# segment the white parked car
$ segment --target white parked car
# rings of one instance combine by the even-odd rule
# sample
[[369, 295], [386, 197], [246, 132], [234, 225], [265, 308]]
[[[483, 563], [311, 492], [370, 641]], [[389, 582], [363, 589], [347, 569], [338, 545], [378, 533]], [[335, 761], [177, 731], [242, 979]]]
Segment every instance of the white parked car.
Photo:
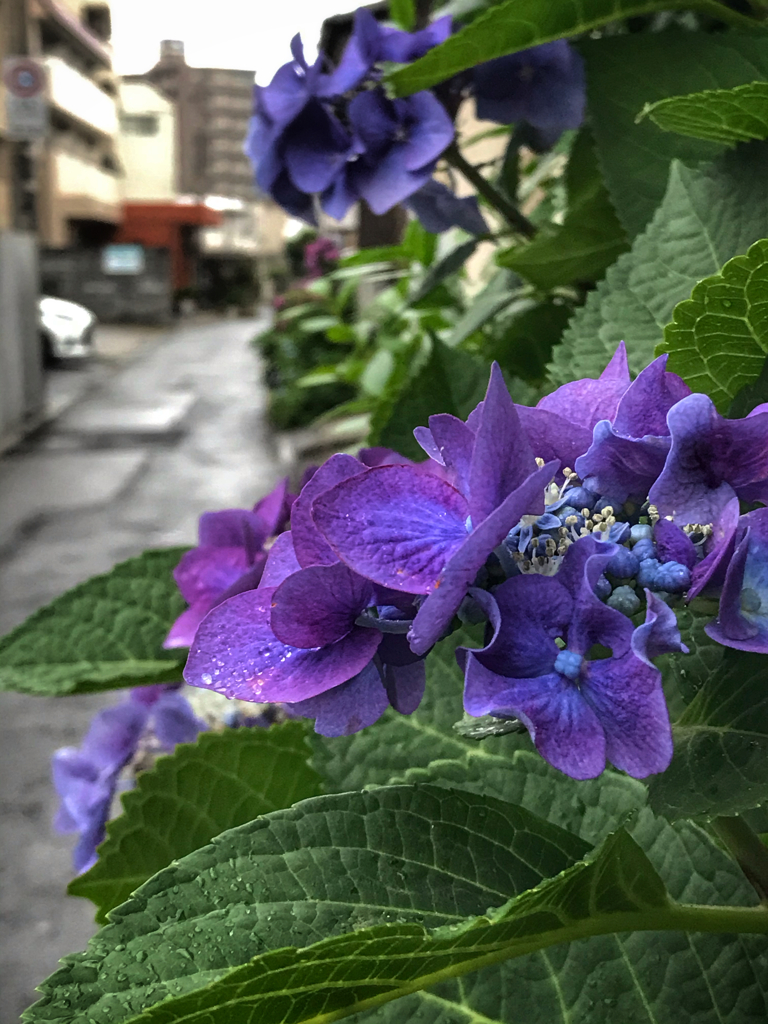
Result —
[[38, 323], [43, 343], [45, 360], [82, 359], [93, 353], [93, 334], [97, 321], [96, 315], [80, 304], [55, 297], [43, 296], [38, 299]]

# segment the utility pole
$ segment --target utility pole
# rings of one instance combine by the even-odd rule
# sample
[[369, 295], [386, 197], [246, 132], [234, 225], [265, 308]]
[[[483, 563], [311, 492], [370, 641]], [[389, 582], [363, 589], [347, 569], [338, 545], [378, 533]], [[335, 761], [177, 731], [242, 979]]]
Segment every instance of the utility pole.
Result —
[[[31, 141], [10, 141], [11, 203], [11, 226], [14, 230], [37, 233], [37, 201], [36, 166]], [[27, 0], [0, 0], [7, 5], [6, 22], [6, 56], [16, 56], [23, 57], [29, 55], [29, 35], [27, 15]]]

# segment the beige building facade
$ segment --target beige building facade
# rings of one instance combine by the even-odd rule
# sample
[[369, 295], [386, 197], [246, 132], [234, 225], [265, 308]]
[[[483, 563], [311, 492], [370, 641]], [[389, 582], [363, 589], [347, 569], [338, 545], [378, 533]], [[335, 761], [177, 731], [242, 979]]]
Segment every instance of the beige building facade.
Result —
[[118, 156], [123, 171], [122, 194], [126, 202], [174, 202], [178, 193], [177, 129], [175, 105], [148, 82], [132, 79], [120, 81], [118, 88], [119, 110]]

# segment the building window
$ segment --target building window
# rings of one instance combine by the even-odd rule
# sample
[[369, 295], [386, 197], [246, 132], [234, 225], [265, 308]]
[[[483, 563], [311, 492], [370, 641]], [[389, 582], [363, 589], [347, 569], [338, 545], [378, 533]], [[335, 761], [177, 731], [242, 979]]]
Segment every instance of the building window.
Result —
[[159, 117], [154, 114], [121, 114], [120, 119], [120, 126], [123, 133], [127, 135], [146, 136], [152, 136], [158, 134], [159, 130]]
[[108, 42], [111, 37], [111, 20], [109, 7], [105, 4], [92, 4], [84, 7], [81, 12], [81, 19], [85, 26], [96, 36], [104, 42]]

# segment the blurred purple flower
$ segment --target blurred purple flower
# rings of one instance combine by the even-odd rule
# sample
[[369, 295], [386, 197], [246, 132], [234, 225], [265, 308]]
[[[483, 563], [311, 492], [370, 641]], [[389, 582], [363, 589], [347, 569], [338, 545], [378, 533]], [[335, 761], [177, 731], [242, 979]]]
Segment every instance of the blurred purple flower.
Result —
[[56, 830], [63, 833], [80, 833], [73, 854], [73, 865], [76, 873], [82, 873], [96, 862], [96, 846], [104, 839], [106, 825], [120, 772], [133, 757], [144, 734], [151, 730], [163, 750], [170, 752], [178, 743], [194, 741], [198, 733], [208, 727], [194, 715], [188, 701], [172, 686], [148, 686], [134, 689], [121, 704], [96, 712], [80, 748], [60, 748], [52, 757], [53, 783], [61, 802], [53, 823]]
[[292, 498], [287, 491], [287, 478], [282, 481], [251, 510], [234, 509], [204, 513], [199, 519], [199, 545], [185, 554], [174, 571], [174, 578], [182, 595], [189, 606], [175, 621], [164, 643], [165, 648], [189, 647], [200, 623], [209, 610], [230, 595], [258, 587], [266, 558], [263, 546], [266, 540], [282, 529], [288, 519]]
[[480, 64], [471, 72], [478, 119], [507, 124], [525, 122], [551, 135], [551, 142], [561, 130], [578, 128], [583, 121], [586, 99], [585, 75], [581, 56], [564, 40], [558, 40]]
[[376, 64], [383, 61], [390, 61], [398, 63], [408, 63], [422, 56], [432, 48], [447, 39], [451, 32], [451, 18], [447, 16], [439, 18], [420, 31], [412, 33], [381, 25], [372, 13], [365, 8], [359, 8], [355, 13], [353, 31], [337, 68], [331, 77], [333, 88], [340, 94], [344, 93], [358, 85], [373, 72]]
[[[526, 725], [539, 752], [550, 764], [576, 779], [596, 778], [604, 769], [607, 760], [638, 779], [664, 770], [672, 756], [672, 735], [659, 672], [650, 659], [665, 652], [683, 650], [674, 612], [647, 590], [648, 610], [645, 624], [636, 630], [626, 616], [602, 603], [595, 594], [596, 583], [617, 550], [616, 546], [587, 536], [570, 547], [555, 578], [525, 574], [508, 579], [492, 594], [472, 592], [487, 610], [493, 630], [492, 640], [481, 650], [460, 649], [466, 674], [465, 707], [469, 714], [517, 717]], [[596, 643], [611, 650], [611, 656], [590, 661], [589, 654]]]
[[432, 178], [427, 183], [409, 197], [405, 204], [418, 218], [424, 228], [431, 233], [439, 234], [453, 227], [459, 227], [471, 234], [480, 235], [489, 233], [489, 229], [479, 209], [476, 196], [458, 197], [448, 187]]
[[329, 271], [338, 261], [340, 257], [339, 250], [331, 239], [322, 236], [306, 244], [304, 251], [304, 261], [308, 276], [308, 280], [316, 279]]
[[347, 205], [353, 197], [364, 198], [374, 213], [381, 214], [412, 195], [430, 180], [438, 158], [451, 142], [454, 135], [453, 123], [444, 107], [430, 91], [420, 92], [406, 98], [390, 100], [379, 87], [358, 94], [349, 103], [348, 118], [355, 137], [359, 141], [357, 158], [348, 162], [345, 169], [346, 181], [338, 187]]

